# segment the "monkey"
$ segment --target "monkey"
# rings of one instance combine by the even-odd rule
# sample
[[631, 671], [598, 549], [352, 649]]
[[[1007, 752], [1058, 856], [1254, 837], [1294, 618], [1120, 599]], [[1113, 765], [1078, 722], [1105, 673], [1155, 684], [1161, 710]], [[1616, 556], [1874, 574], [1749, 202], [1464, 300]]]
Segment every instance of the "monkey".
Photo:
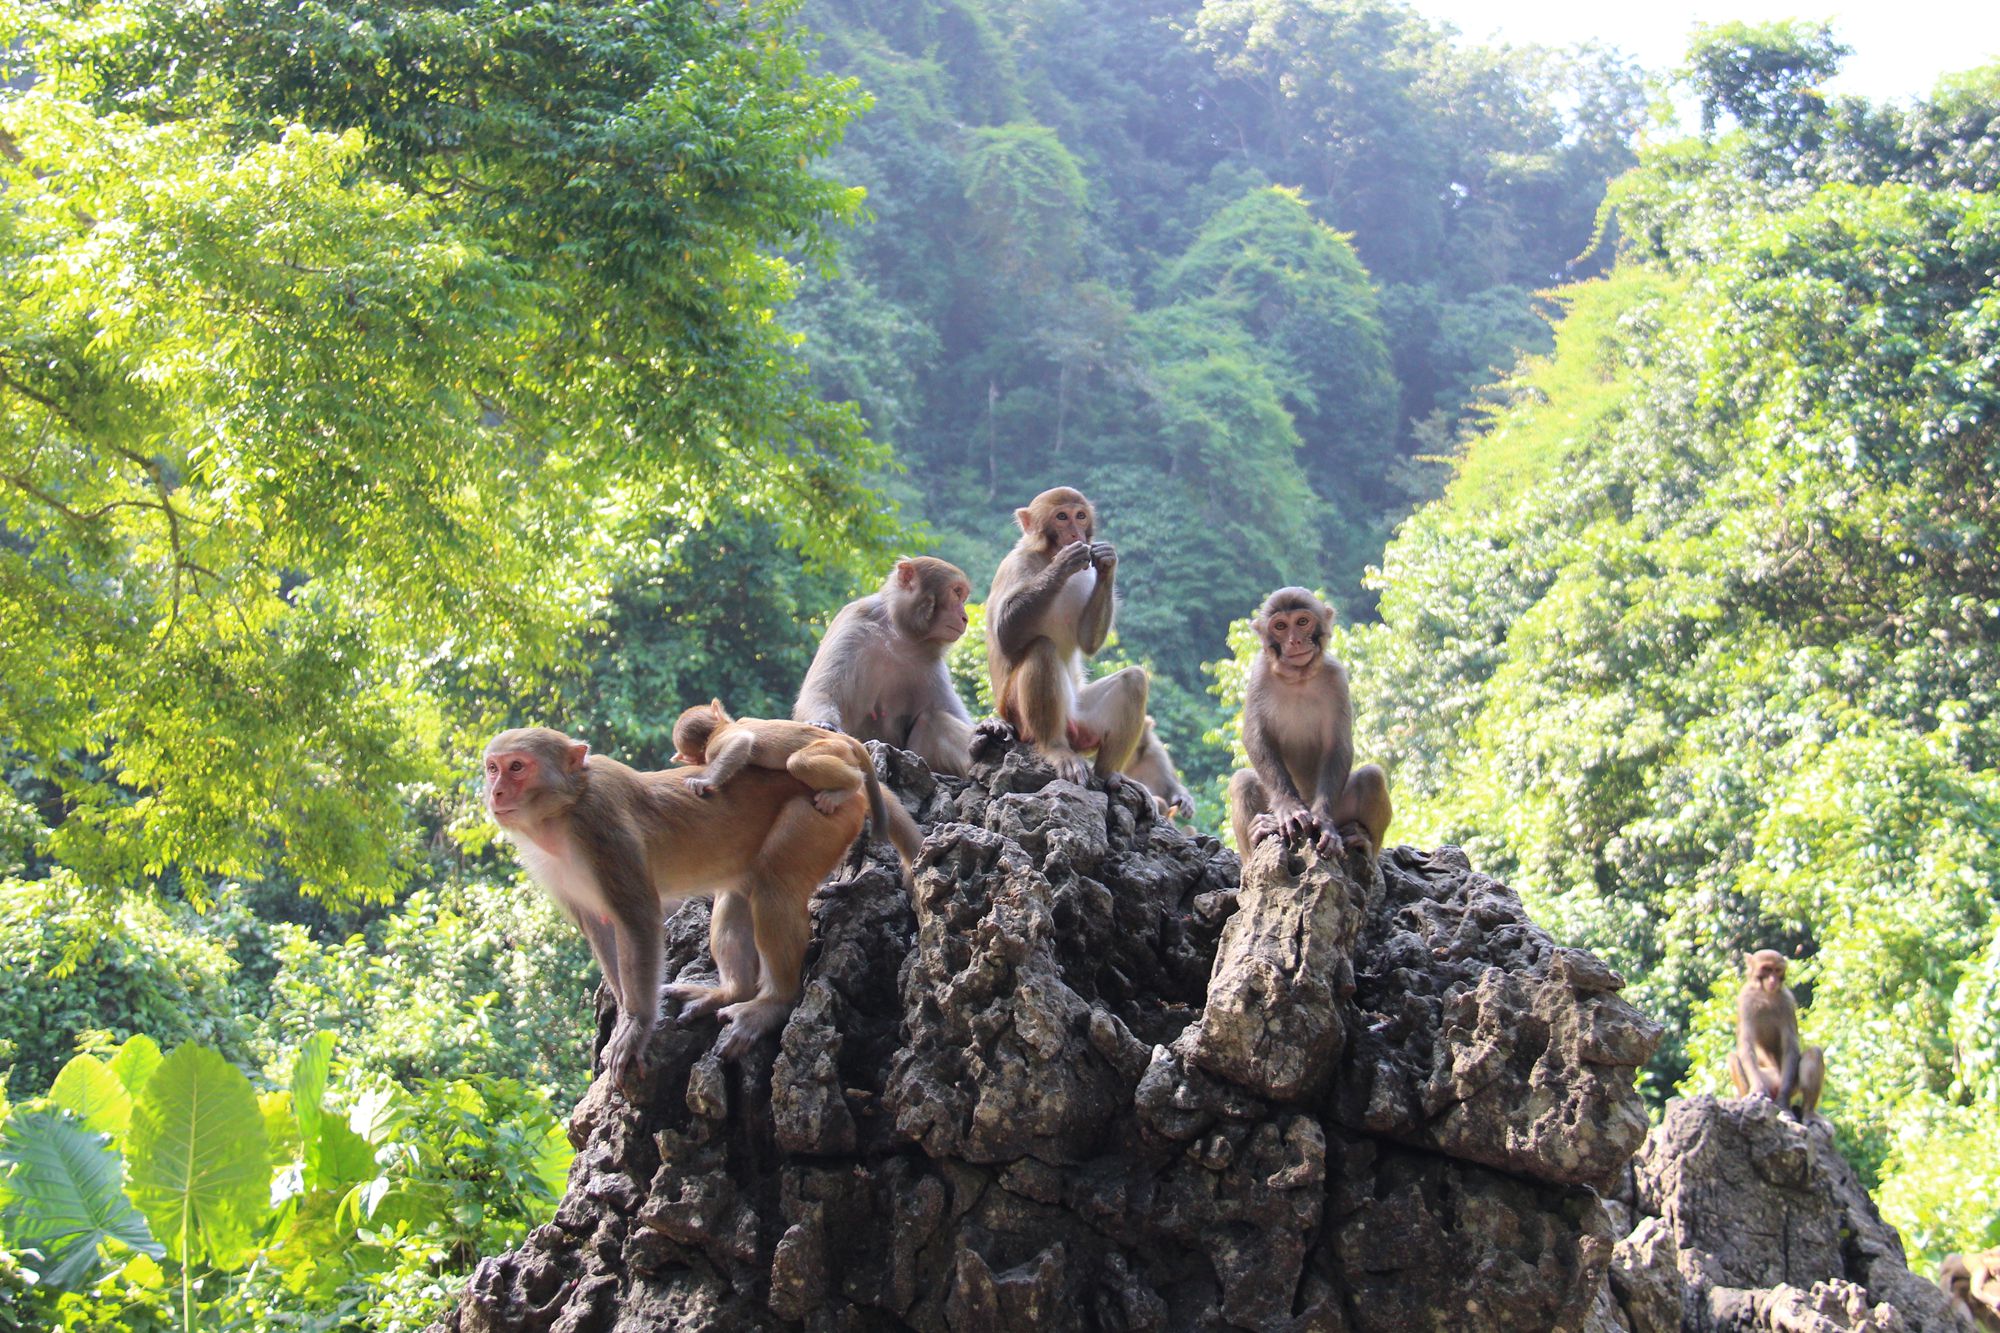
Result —
[[2000, 1333], [2000, 1247], [1980, 1252], [1947, 1255], [1940, 1268], [1936, 1283], [1944, 1293], [1960, 1327], [1968, 1333]]
[[1745, 954], [1745, 982], [1739, 992], [1736, 1045], [1727, 1064], [1738, 1097], [1750, 1096], [1752, 1088], [1775, 1101], [1788, 1113], [1793, 1113], [1792, 1100], [1796, 1094], [1802, 1099], [1802, 1108], [1795, 1117], [1803, 1123], [1811, 1121], [1823, 1089], [1825, 1071], [1822, 1047], [1801, 1047], [1794, 996], [1784, 983], [1788, 963], [1781, 953], [1767, 949]]
[[1152, 794], [1161, 815], [1170, 820], [1190, 817], [1194, 808], [1194, 800], [1178, 776], [1169, 751], [1157, 736], [1153, 717], [1145, 718], [1145, 733], [1136, 754], [1125, 770], [1127, 776], [1135, 779]]
[[1164, 747], [1145, 722], [1150, 679], [1141, 667], [1128, 667], [1086, 684], [1083, 661], [1102, 647], [1114, 621], [1117, 553], [1109, 543], [1093, 541], [1097, 517], [1088, 499], [1073, 488], [1057, 487], [1043, 492], [1014, 514], [1022, 535], [996, 572], [988, 597], [986, 628], [990, 679], [1001, 718], [1052, 762], [1060, 776], [1081, 784], [1090, 770], [1081, 755], [1095, 750], [1095, 771], [1100, 778], [1135, 769], [1153, 775], [1152, 783], [1134, 776], [1162, 811], [1176, 792], [1184, 795]]
[[628, 1089], [641, 1072], [658, 1009], [664, 940], [662, 904], [693, 896], [714, 894], [709, 940], [719, 984], [674, 984], [663, 992], [683, 1004], [681, 1022], [714, 1013], [724, 1022], [715, 1050], [724, 1060], [737, 1058], [780, 1024], [798, 998], [810, 932], [808, 900], [861, 830], [864, 803], [849, 800], [825, 815], [812, 805], [811, 790], [785, 771], [751, 767], [705, 797], [689, 790], [690, 769], [638, 772], [549, 727], [504, 730], [486, 746], [482, 762], [485, 806], [536, 880], [580, 926], [618, 1005], [618, 1021], [603, 1051], [605, 1070]]
[[944, 656], [969, 626], [966, 604], [971, 588], [964, 572], [935, 556], [899, 560], [878, 591], [849, 603], [835, 616], [811, 663], [792, 712], [793, 720], [914, 751], [935, 771], [964, 778], [969, 772], [976, 730], [952, 683]]
[[865, 791], [876, 837], [886, 837], [896, 849], [907, 880], [922, 839], [921, 830], [900, 803], [886, 800], [866, 746], [853, 737], [795, 721], [731, 718], [719, 698], [683, 712], [673, 728], [676, 763], [707, 766], [705, 773], [686, 779], [686, 789], [702, 797], [749, 765], [784, 770], [813, 789], [813, 803], [822, 813], [830, 814]]
[[1246, 858], [1256, 843], [1275, 833], [1287, 839], [1304, 833], [1324, 857], [1340, 846], [1378, 856], [1393, 814], [1385, 770], [1375, 763], [1353, 769], [1352, 720], [1346, 668], [1324, 647], [1333, 612], [1317, 596], [1302, 587], [1285, 587], [1268, 595], [1252, 624], [1260, 646], [1247, 683], [1242, 732], [1251, 767], [1236, 771], [1228, 785], [1231, 819], [1238, 849]]

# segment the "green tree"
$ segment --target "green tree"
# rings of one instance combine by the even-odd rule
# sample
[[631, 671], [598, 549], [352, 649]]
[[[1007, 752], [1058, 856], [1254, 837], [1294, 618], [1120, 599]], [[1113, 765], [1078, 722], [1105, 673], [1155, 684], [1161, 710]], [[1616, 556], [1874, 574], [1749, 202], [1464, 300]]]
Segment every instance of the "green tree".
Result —
[[27, 769], [61, 790], [50, 851], [93, 882], [121, 883], [171, 867], [246, 876], [274, 862], [310, 893], [377, 897], [402, 880], [419, 852], [409, 793], [446, 784], [468, 737], [570, 654], [624, 548], [664, 518], [697, 524], [721, 493], [821, 561], [874, 550], [890, 528], [858, 470], [878, 460], [848, 410], [817, 402], [772, 311], [794, 282], [786, 251], [824, 259], [829, 225], [853, 213], [854, 195], [809, 171], [853, 107], [852, 86], [811, 73], [781, 5], [702, 9], [410, 4], [306, 7], [231, 0], [197, 6], [122, 0], [81, 6], [19, 3], [8, 14], [37, 78], [0, 99], [5, 296], [0, 335], [0, 724]]

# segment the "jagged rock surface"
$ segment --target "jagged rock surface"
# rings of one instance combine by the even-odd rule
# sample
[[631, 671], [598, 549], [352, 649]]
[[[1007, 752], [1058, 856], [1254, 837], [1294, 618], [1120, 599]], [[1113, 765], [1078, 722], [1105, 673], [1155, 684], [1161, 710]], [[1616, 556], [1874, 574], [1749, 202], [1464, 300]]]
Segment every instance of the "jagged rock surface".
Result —
[[1722, 1099], [1701, 1096], [1671, 1103], [1636, 1158], [1613, 1211], [1619, 1222], [1634, 1222], [1616, 1246], [1592, 1333], [1629, 1329], [1637, 1333], [1863, 1333], [1956, 1333], [1957, 1327], [1937, 1286], [1909, 1272], [1898, 1235], [1885, 1223], [1834, 1143], [1826, 1121], [1803, 1125], [1786, 1116], [1767, 1098]]
[[[1456, 850], [1335, 863], [1266, 842], [1245, 869], [1219, 843], [1159, 824], [1137, 790], [1075, 787], [1016, 747], [978, 766], [971, 782], [935, 778], [910, 756], [877, 747], [883, 779], [930, 828], [911, 893], [879, 862], [816, 899], [806, 995], [776, 1041], [725, 1067], [710, 1052], [714, 1023], [662, 1027], [632, 1100], [600, 1078], [572, 1117], [578, 1156], [559, 1212], [514, 1252], [485, 1260], [439, 1328], [464, 1333], [669, 1329], [1182, 1330], [1580, 1330], [1605, 1311], [1615, 1231], [1592, 1185], [1616, 1175], [1644, 1134], [1633, 1078], [1660, 1030], [1616, 996], [1621, 981], [1589, 955], [1554, 945], [1503, 886], [1475, 873]], [[667, 923], [668, 975], [706, 973], [706, 905], [689, 904]]]

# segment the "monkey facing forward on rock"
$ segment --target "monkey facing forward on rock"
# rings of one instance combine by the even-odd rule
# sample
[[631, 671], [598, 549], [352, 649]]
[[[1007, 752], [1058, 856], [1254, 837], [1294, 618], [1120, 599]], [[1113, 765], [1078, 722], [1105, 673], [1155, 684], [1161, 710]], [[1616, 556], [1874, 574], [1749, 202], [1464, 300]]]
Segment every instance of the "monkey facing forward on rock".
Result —
[[1766, 949], [1745, 955], [1745, 983], [1739, 991], [1736, 1046], [1729, 1056], [1728, 1069], [1738, 1097], [1749, 1096], [1753, 1087], [1791, 1114], [1794, 1096], [1801, 1098], [1803, 1108], [1795, 1113], [1800, 1122], [1811, 1122], [1823, 1088], [1825, 1069], [1822, 1047], [1800, 1045], [1795, 998], [1785, 984], [1787, 961], [1778, 951]]
[[999, 716], [1054, 765], [1059, 777], [1082, 784], [1092, 769], [1081, 756], [1095, 751], [1094, 771], [1101, 780], [1121, 772], [1147, 791], [1162, 814], [1193, 806], [1146, 714], [1150, 679], [1141, 667], [1126, 667], [1095, 681], [1085, 681], [1085, 660], [1103, 647], [1114, 621], [1117, 555], [1111, 544], [1095, 540], [1096, 514], [1088, 499], [1073, 488], [1057, 487], [1043, 492], [1014, 514], [1022, 535], [994, 575], [987, 603], [986, 634], [991, 685]]
[[735, 1059], [783, 1022], [800, 993], [810, 930], [807, 902], [858, 835], [869, 803], [850, 799], [825, 813], [815, 806], [813, 789], [781, 769], [749, 767], [701, 793], [689, 787], [701, 769], [638, 772], [553, 729], [539, 727], [503, 731], [487, 745], [483, 759], [486, 809], [517, 848], [531, 875], [580, 925], [618, 1005], [618, 1021], [603, 1051], [605, 1070], [628, 1089], [640, 1073], [658, 1012], [664, 944], [663, 903], [713, 894], [710, 943], [718, 984], [674, 984], [664, 992], [682, 1003], [681, 1022], [715, 1012], [724, 1023], [715, 1049], [722, 1059]]
[[1324, 646], [1332, 621], [1332, 610], [1309, 590], [1287, 586], [1266, 597], [1252, 625], [1260, 645], [1247, 684], [1242, 732], [1251, 768], [1235, 772], [1228, 787], [1231, 819], [1239, 853], [1247, 858], [1255, 844], [1275, 833], [1287, 839], [1303, 833], [1324, 856], [1343, 846], [1378, 856], [1393, 814], [1385, 771], [1375, 764], [1353, 769], [1352, 719], [1346, 670]]

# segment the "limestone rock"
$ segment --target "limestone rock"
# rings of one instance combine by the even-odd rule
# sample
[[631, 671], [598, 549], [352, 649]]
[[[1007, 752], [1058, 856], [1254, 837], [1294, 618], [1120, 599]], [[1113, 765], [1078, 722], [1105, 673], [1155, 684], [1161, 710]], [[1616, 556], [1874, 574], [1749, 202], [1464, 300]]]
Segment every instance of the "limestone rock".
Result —
[[[1555, 946], [1504, 887], [1473, 873], [1460, 854], [1394, 851], [1377, 866], [1266, 842], [1244, 876], [1233, 852], [1165, 825], [1132, 783], [1074, 786], [1019, 746], [987, 746], [970, 782], [934, 776], [910, 755], [875, 746], [878, 773], [928, 830], [912, 890], [877, 860], [815, 897], [806, 993], [779, 1035], [728, 1066], [713, 1058], [714, 1020], [660, 1026], [634, 1100], [599, 1080], [571, 1121], [579, 1155], [557, 1216], [513, 1252], [484, 1260], [438, 1329], [533, 1333], [652, 1329], [1253, 1330], [1347, 1333], [1617, 1328], [1664, 1308], [1676, 1241], [1662, 1222], [1649, 1239], [1613, 1243], [1632, 1212], [1590, 1188], [1617, 1174], [1644, 1130], [1631, 1080], [1659, 1030], [1616, 996], [1620, 980], [1588, 955]], [[706, 905], [689, 904], [668, 921], [666, 975], [706, 975]]]

